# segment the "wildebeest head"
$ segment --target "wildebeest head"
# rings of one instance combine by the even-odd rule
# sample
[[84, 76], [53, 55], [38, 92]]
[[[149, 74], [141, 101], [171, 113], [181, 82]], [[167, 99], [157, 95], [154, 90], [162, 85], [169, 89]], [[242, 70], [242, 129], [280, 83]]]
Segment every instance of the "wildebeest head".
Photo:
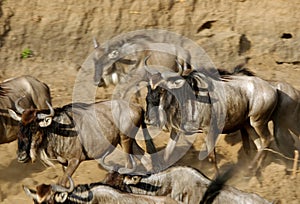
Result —
[[[41, 128], [49, 126], [52, 122], [52, 118], [54, 115], [54, 110], [51, 106], [46, 100], [49, 110], [26, 109], [24, 109], [18, 105], [19, 99], [15, 102], [15, 106], [17, 110], [21, 115], [20, 117], [14, 110], [9, 110], [9, 113], [13, 119], [19, 121], [20, 129], [18, 135], [18, 161], [24, 163], [30, 160], [34, 161], [35, 159], [36, 152], [31, 152], [32, 146], [38, 146], [42, 141], [42, 133]], [[50, 110], [50, 114], [45, 112]]]
[[160, 98], [164, 91], [161, 87], [157, 87], [157, 88], [153, 90], [149, 84], [147, 87], [148, 93], [146, 97], [146, 108], [145, 117], [146, 123], [150, 125], [157, 126], [161, 127], [163, 122], [163, 121], [159, 119], [163, 114], [163, 113], [158, 111], [160, 111], [159, 104], [160, 106]]
[[70, 186], [71, 187], [67, 188], [58, 185], [52, 184], [53, 185], [46, 184], [42, 184], [37, 186], [35, 190], [30, 189], [25, 186], [23, 186], [23, 188], [26, 194], [27, 195], [33, 199], [35, 204], [48, 204], [63, 203], [67, 200], [68, 194], [69, 193], [73, 191], [75, 187], [73, 181], [70, 176], [69, 178]]
[[95, 38], [94, 41], [94, 45], [95, 51], [94, 62], [95, 70], [94, 77], [94, 81], [95, 85], [100, 87], [106, 85], [103, 77], [107, 75], [112, 75], [115, 71], [113, 66], [114, 62], [118, 59], [119, 55], [119, 50], [118, 52], [117, 48], [113, 50], [109, 50], [108, 48], [104, 48], [100, 47], [100, 46], [96, 40]]
[[94, 49], [95, 47], [94, 64], [95, 69], [94, 76], [94, 84], [99, 87], [106, 86], [109, 84], [117, 84], [124, 73], [124, 66], [132, 65], [136, 63], [136, 61], [133, 57], [125, 58], [126, 57], [135, 51], [134, 38], [133, 42], [119, 41], [114, 43], [110, 45], [106, 45], [105, 47], [101, 47], [94, 38]]
[[[185, 119], [187, 109], [183, 108], [188, 100], [196, 101], [201, 94], [207, 96], [208, 92], [208, 83], [204, 80], [195, 81], [194, 75], [195, 71], [190, 70], [183, 70], [180, 64], [178, 62], [179, 72], [176, 72], [168, 70], [161, 70], [153, 68], [149, 69], [147, 65], [147, 58], [145, 58], [144, 64], [145, 68], [150, 75], [149, 79], [148, 92], [146, 99], [147, 104], [145, 117], [148, 124], [157, 126], [162, 127], [166, 122], [170, 122], [179, 128], [180, 124], [174, 124]], [[202, 78], [206, 77], [202, 74], [198, 73]]]

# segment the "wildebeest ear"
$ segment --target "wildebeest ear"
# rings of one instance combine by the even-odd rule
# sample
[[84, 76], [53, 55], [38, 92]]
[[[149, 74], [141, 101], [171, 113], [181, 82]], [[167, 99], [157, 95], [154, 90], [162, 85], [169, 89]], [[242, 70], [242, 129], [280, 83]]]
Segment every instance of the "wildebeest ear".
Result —
[[98, 59], [104, 54], [105, 50], [103, 47], [101, 47], [97, 40], [96, 40], [94, 36], [93, 41], [93, 42], [95, 50], [95, 57], [96, 61]]
[[52, 121], [52, 117], [46, 117], [41, 121], [39, 122], [39, 126], [42, 127], [46, 127], [50, 125], [51, 125]]
[[183, 71], [181, 75], [183, 76], [187, 76], [192, 72], [194, 71], [191, 69], [187, 69]]
[[112, 51], [108, 54], [108, 58], [111, 59], [117, 59], [119, 56], [119, 51], [118, 50], [114, 50]]
[[167, 81], [166, 84], [167, 88], [170, 89], [177, 89], [182, 87], [186, 81], [185, 79], [181, 78], [178, 79], [174, 81]]
[[8, 112], [11, 117], [15, 120], [17, 121], [21, 121], [21, 117], [17, 115], [17, 113], [11, 109], [8, 109]]
[[68, 193], [66, 192], [63, 192], [55, 194], [54, 198], [56, 202], [60, 203], [64, 203], [66, 200], [68, 196]]

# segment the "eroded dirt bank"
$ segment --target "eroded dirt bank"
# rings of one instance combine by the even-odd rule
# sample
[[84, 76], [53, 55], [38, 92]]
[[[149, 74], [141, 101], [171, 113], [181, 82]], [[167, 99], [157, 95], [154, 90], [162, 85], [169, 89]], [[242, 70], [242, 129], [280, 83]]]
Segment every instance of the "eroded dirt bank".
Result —
[[[300, 75], [300, 28], [299, 24], [300, 14], [300, 5], [298, 1], [266, 0], [217, 0], [191, 1], [185, 0], [167, 1], [101, 0], [90, 0], [79, 3], [74, 0], [65, 1], [61, 0], [51, 2], [44, 0], [36, 1], [14, 0], [1, 0], [0, 5], [0, 80], [29, 73], [48, 84], [52, 92], [53, 106], [60, 106], [71, 102], [74, 84], [81, 65], [93, 50], [92, 38], [96, 37], [101, 43], [123, 33], [148, 28], [157, 28], [172, 31], [185, 36], [197, 42], [207, 53], [217, 67], [229, 69], [240, 63], [244, 63], [259, 76], [265, 79], [288, 81], [300, 90], [300, 83], [298, 79]], [[52, 183], [57, 181], [58, 177], [62, 173], [60, 165], [45, 168], [41, 163], [31, 164], [19, 164], [16, 159], [16, 142], [0, 145], [0, 202], [5, 203], [30, 203], [22, 189], [22, 185], [34, 186], [41, 183]], [[270, 157], [266, 167], [262, 171], [261, 180], [254, 179], [246, 180], [240, 175], [231, 184], [248, 191], [255, 192], [270, 200], [281, 199], [282, 203], [299, 203], [300, 197], [300, 178], [292, 179], [286, 172], [286, 167], [278, 157]], [[82, 163], [74, 176], [75, 183], [86, 183], [101, 180], [105, 174], [104, 169], [98, 169], [97, 163], [92, 161]], [[196, 140], [194, 146], [179, 163], [199, 168], [209, 176], [213, 176], [213, 165], [197, 160], [197, 153], [201, 146], [200, 140]], [[221, 165], [238, 159], [237, 153], [240, 149], [240, 143], [230, 146], [222, 136], [217, 148]], [[99, 88], [99, 99], [109, 98], [113, 88], [109, 89]], [[24, 59], [20, 57], [26, 48], [34, 52], [32, 57]], [[167, 141], [160, 141], [156, 142], [163, 146]]]

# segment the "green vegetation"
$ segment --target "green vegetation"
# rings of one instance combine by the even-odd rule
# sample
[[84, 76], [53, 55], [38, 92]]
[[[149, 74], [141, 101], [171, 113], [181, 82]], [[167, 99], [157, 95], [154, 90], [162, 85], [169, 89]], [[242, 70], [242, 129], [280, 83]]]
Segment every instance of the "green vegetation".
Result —
[[29, 58], [33, 56], [33, 51], [28, 48], [26, 48], [22, 51], [21, 56], [21, 58], [24, 59]]

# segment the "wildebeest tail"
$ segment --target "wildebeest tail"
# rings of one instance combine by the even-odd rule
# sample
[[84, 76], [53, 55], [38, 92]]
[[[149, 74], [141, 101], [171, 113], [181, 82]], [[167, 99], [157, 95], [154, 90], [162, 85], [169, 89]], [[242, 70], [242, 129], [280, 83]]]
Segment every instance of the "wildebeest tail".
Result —
[[200, 204], [211, 204], [213, 203], [215, 198], [219, 195], [220, 192], [223, 188], [228, 180], [233, 176], [234, 172], [234, 167], [230, 167], [230, 168], [226, 170], [222, 173], [218, 175], [217, 176], [214, 180], [212, 180], [202, 198], [200, 202]]
[[249, 69], [244, 67], [244, 64], [240, 64], [236, 66], [233, 71], [232, 75], [237, 75], [239, 74], [249, 76], [255, 76], [254, 72], [250, 71]]

